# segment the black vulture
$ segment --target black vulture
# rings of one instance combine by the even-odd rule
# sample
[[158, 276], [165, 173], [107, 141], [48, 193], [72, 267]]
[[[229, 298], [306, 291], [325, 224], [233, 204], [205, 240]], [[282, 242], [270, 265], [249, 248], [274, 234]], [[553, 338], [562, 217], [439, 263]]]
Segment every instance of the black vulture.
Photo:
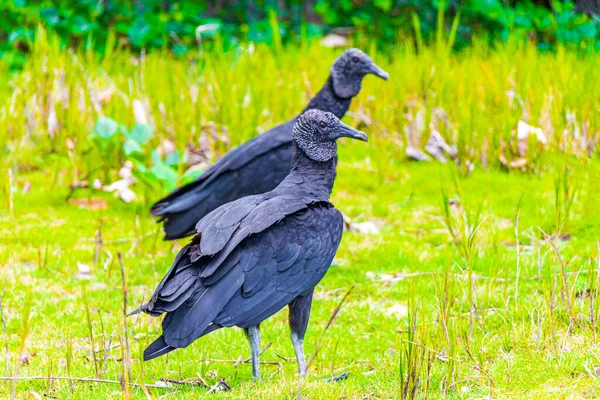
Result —
[[[181, 238], [194, 234], [194, 227], [197, 221], [216, 208], [231, 201], [250, 195], [264, 193], [273, 189], [289, 174], [292, 157], [292, 130], [297, 117], [295, 118], [270, 130], [239, 146], [217, 161], [192, 183], [177, 189], [153, 205], [150, 213], [164, 223], [165, 239], [170, 240]], [[350, 49], [342, 53], [331, 66], [330, 75], [324, 86], [309, 103], [305, 110], [316, 109], [330, 112], [341, 119], [348, 109], [352, 98], [360, 92], [363, 77], [367, 74], [374, 74], [387, 80], [389, 75], [375, 64], [369, 56], [357, 49]]]
[[367, 135], [342, 123], [331, 113], [311, 109], [299, 117], [293, 128], [293, 155], [291, 171], [275, 189], [263, 194], [248, 196], [223, 205], [205, 216], [196, 226], [197, 235], [177, 255], [173, 265], [156, 289], [150, 300], [132, 313], [144, 312], [153, 316], [166, 314], [162, 322], [162, 335], [144, 351], [144, 360], [151, 360], [176, 349], [188, 346], [195, 340], [219, 328], [237, 326], [244, 329], [250, 341], [254, 377], [259, 377], [260, 323], [289, 304], [289, 322], [300, 375], [306, 375], [307, 369], [302, 345], [309, 318], [314, 288], [327, 272], [341, 240], [343, 228], [342, 215], [329, 201], [336, 174], [336, 139], [346, 137], [367, 141]]

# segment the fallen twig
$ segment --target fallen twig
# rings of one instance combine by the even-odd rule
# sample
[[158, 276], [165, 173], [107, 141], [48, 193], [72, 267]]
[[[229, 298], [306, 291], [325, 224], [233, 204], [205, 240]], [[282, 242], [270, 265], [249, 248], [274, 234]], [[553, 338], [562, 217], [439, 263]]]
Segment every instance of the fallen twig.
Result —
[[277, 353], [275, 353], [275, 355], [286, 362], [291, 363], [295, 361], [295, 359], [293, 358], [283, 356]]
[[208, 388], [210, 388], [210, 386], [203, 380], [186, 381], [170, 379], [165, 379], [161, 381], [163, 381], [169, 383], [184, 385], [197, 386]]
[[227, 391], [231, 390], [231, 388], [222, 377], [215, 385], [211, 387], [208, 393], [212, 393], [214, 391]]
[[336, 382], [347, 379], [350, 373], [348, 372], [344, 372], [342, 373], [325, 379], [325, 382]]
[[[123, 382], [116, 380], [111, 380], [91, 378], [79, 378], [75, 377], [55, 376], [31, 376], [27, 377], [23, 376], [19, 377], [0, 377], [0, 381], [24, 381], [45, 380], [49, 381], [62, 380], [68, 380], [76, 382], [86, 382], [95, 383], [112, 384], [121, 385]], [[129, 383], [129, 386], [138, 387], [144, 386], [154, 388], [168, 388], [168, 386], [153, 384], [149, 384]]]

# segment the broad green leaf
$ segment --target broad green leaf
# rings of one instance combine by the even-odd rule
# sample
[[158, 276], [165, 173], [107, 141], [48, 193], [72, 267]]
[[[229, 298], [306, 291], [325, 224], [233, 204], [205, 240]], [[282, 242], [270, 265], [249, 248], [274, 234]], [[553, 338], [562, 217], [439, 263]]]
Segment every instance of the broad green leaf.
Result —
[[385, 12], [389, 12], [392, 6], [392, 0], [374, 0], [374, 5], [378, 8]]
[[39, 14], [40, 16], [45, 22], [48, 26], [53, 27], [57, 25], [60, 21], [60, 16], [56, 7], [52, 6], [50, 7], [45, 7], [40, 10]]
[[22, 40], [25, 41], [32, 40], [33, 38], [33, 34], [31, 30], [26, 28], [19, 28], [9, 33], [8, 38], [8, 43], [12, 45], [17, 42]]
[[128, 136], [131, 139], [135, 141], [139, 144], [142, 145], [149, 141], [152, 136], [152, 127], [147, 124], [135, 124]]
[[100, 117], [96, 122], [96, 126], [95, 128], [96, 134], [105, 140], [109, 139], [117, 133], [118, 127], [117, 122], [110, 118], [106, 117]]
[[85, 34], [93, 30], [93, 23], [88, 20], [80, 15], [76, 15], [74, 19], [71, 22], [70, 28], [72, 33], [76, 36]]
[[166, 157], [165, 161], [166, 165], [173, 167], [174, 166], [178, 166], [180, 161], [180, 152], [178, 151], [174, 151], [169, 154]]
[[144, 18], [137, 18], [128, 31], [128, 35], [131, 42], [134, 46], [140, 48], [144, 46], [150, 35], [151, 30], [151, 26], [146, 22]]
[[162, 158], [157, 150], [153, 150], [151, 154], [152, 162], [154, 164], [163, 164]]
[[166, 165], [161, 163], [162, 164], [156, 164], [151, 168], [150, 172], [158, 179], [172, 183], [176, 182], [178, 176], [176, 171]]
[[597, 29], [594, 23], [590, 21], [587, 22], [577, 27], [577, 31], [581, 37], [586, 38], [592, 38], [596, 37], [597, 33]]
[[143, 150], [140, 145], [136, 141], [131, 139], [127, 139], [123, 145], [123, 149], [125, 156], [129, 156], [135, 153], [143, 154]]
[[141, 161], [137, 160], [132, 160], [133, 164], [134, 164], [135, 170], [137, 170], [141, 173], [145, 174], [148, 173], [149, 170], [148, 169]]

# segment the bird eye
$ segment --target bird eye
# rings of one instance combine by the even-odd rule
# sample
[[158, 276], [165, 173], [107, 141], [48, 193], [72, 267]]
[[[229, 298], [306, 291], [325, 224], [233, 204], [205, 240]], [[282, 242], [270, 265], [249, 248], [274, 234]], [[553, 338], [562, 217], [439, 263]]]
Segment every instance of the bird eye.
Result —
[[323, 121], [322, 120], [319, 124], [319, 125], [321, 129], [325, 129], [326, 125], [327, 124]]
[[356, 63], [359, 61], [358, 57], [353, 57], [352, 60], [355, 64]]

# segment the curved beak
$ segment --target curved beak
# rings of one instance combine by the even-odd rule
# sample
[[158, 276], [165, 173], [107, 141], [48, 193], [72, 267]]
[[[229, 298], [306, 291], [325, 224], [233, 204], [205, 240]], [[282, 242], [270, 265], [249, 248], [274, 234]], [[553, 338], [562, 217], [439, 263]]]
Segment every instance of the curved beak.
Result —
[[373, 62], [369, 69], [369, 73], [373, 74], [385, 80], [389, 80], [389, 74], [381, 68], [374, 63]]
[[336, 139], [338, 138], [345, 137], [359, 140], [367, 142], [368, 141], [368, 137], [364, 132], [354, 129], [347, 125], [340, 122], [340, 125], [335, 135]]

